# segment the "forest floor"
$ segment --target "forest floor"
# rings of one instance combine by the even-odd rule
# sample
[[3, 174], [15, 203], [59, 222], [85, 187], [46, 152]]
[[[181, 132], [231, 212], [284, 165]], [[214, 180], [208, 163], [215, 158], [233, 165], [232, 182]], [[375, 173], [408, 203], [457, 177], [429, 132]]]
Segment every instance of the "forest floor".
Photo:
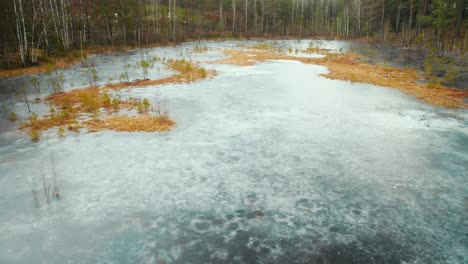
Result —
[[26, 75], [38, 74], [42, 74], [52, 70], [59, 69], [65, 69], [74, 65], [82, 61], [81, 56], [77, 57], [67, 56], [69, 57], [59, 57], [48, 60], [39, 62], [38, 64], [26, 67], [20, 67], [12, 69], [0, 69], [0, 78], [8, 78], [21, 76]]
[[75, 65], [83, 61], [88, 57], [92, 55], [114, 53], [122, 52], [135, 49], [144, 48], [152, 48], [170, 46], [176, 45], [176, 43], [169, 42], [171, 43], [160, 43], [146, 44], [140, 47], [135, 45], [125, 45], [103, 46], [88, 47], [84, 48], [82, 52], [79, 50], [73, 50], [66, 55], [50, 57], [39, 56], [39, 61], [37, 64], [25, 67], [21, 66], [20, 56], [19, 53], [10, 53], [4, 54], [2, 60], [8, 58], [12, 65], [17, 65], [9, 69], [0, 68], [0, 78], [7, 78], [35, 74], [41, 74], [53, 70], [65, 69]]

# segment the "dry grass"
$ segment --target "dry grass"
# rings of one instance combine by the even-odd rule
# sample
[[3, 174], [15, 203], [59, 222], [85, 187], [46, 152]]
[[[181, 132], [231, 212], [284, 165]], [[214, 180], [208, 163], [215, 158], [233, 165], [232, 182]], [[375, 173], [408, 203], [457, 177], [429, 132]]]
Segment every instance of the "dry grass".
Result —
[[111, 89], [112, 90], [118, 90], [127, 88], [138, 87], [144, 87], [158, 85], [170, 83], [175, 83], [177, 82], [177, 78], [175, 76], [171, 76], [163, 79], [151, 80], [147, 79], [143, 80], [138, 80], [127, 82], [123, 82], [111, 84], [108, 84], [102, 87], [101, 88], [105, 90]]
[[57, 93], [50, 96], [45, 100], [50, 102], [60, 109], [67, 109], [79, 111], [84, 112], [82, 111], [90, 112], [97, 109], [102, 105], [102, 97], [98, 87], [91, 87], [85, 89], [75, 90], [68, 92]]
[[59, 115], [55, 116], [47, 115], [42, 118], [21, 123], [19, 127], [21, 129], [28, 128], [31, 130], [40, 131], [44, 131], [54, 127], [66, 126], [75, 124], [76, 122], [74, 117], [76, 116], [72, 115], [64, 117], [63, 117]]
[[192, 61], [187, 61], [183, 60], [170, 60], [165, 64], [168, 68], [179, 73], [163, 79], [149, 80], [150, 79], [141, 80], [137, 80], [129, 82], [124, 82], [112, 84], [108, 84], [100, 88], [106, 90], [110, 89], [113, 90], [118, 90], [127, 88], [138, 87], [156, 86], [157, 85], [176, 83], [186, 83], [191, 82], [210, 77], [216, 75], [216, 72], [213, 70], [207, 70], [203, 68], [198, 64]]
[[268, 60], [283, 59], [296, 60], [297, 58], [292, 56], [276, 53], [272, 51], [265, 50], [251, 49], [241, 50], [243, 51], [235, 50], [225, 50], [222, 52], [230, 57], [213, 62], [216, 63], [230, 64], [240, 66], [251, 66], [264, 61]]
[[64, 69], [72, 66], [81, 61], [81, 57], [77, 58], [66, 57], [64, 58], [54, 58], [51, 63], [42, 63], [38, 65], [31, 66], [13, 69], [0, 69], [0, 76], [4, 78], [14, 77], [26, 75], [36, 74], [40, 74], [45, 73], [54, 69]]
[[347, 80], [395, 88], [433, 105], [452, 108], [467, 108], [468, 104], [463, 101], [468, 97], [468, 91], [460, 90], [448, 87], [430, 88], [423, 84], [418, 83], [418, 80], [426, 78], [414, 70], [380, 66], [363, 63], [360, 56], [352, 54], [343, 54], [331, 53], [326, 50], [314, 49], [314, 53], [324, 54], [324, 58], [306, 58], [277, 53], [270, 50], [260, 49], [247, 49], [243, 50], [225, 50], [224, 53], [231, 56], [216, 62], [241, 66], [249, 66], [263, 61], [279, 59], [300, 61], [304, 63], [318, 64], [328, 67], [329, 73], [322, 76], [332, 79]]
[[321, 64], [328, 67], [330, 73], [323, 75], [329, 79], [349, 80], [355, 82], [359, 82], [394, 88], [402, 91], [407, 94], [412, 95], [421, 100], [434, 105], [451, 108], [467, 108], [468, 104], [464, 103], [464, 99], [468, 97], [468, 91], [456, 89], [449, 87], [429, 88], [424, 84], [418, 83], [418, 80], [426, 78], [416, 71], [411, 69], [406, 69], [391, 67], [386, 67], [378, 65], [371, 65], [362, 63], [359, 56], [350, 54], [340, 54], [338, 55], [332, 55], [319, 59], [314, 59], [313, 63]]
[[[29, 129], [29, 134], [36, 133], [56, 127], [61, 131], [60, 135], [63, 136], [64, 132], [63, 127], [67, 127], [69, 131], [73, 131], [78, 132], [79, 129], [85, 128], [89, 131], [97, 131], [103, 129], [108, 129], [120, 131], [144, 131], [148, 132], [169, 130], [174, 124], [167, 114], [167, 113], [159, 117], [148, 114], [151, 105], [148, 100], [141, 100], [133, 99], [123, 100], [112, 96], [97, 87], [90, 87], [90, 88], [55, 94], [45, 99], [51, 104], [50, 113], [38, 119], [37, 115], [32, 114], [28, 121], [21, 124], [20, 129]], [[137, 108], [141, 116], [132, 117], [124, 116], [109, 117], [110, 114], [117, 113], [122, 109], [131, 110]], [[104, 115], [104, 119], [99, 117]]]
[[[50, 114], [38, 119], [36, 115], [28, 121], [21, 124], [20, 129], [30, 128], [30, 131], [43, 131], [55, 127], [61, 128], [66, 125], [70, 130], [76, 131], [80, 128], [86, 128], [90, 131], [97, 131], [103, 129], [108, 129], [120, 131], [144, 131], [148, 132], [169, 130], [175, 123], [169, 119], [167, 114], [160, 116], [147, 115], [151, 106], [147, 100], [138, 100], [134, 99], [122, 100], [107, 93], [110, 90], [117, 90], [136, 86], [140, 87], [172, 83], [177, 83], [190, 82], [205, 78], [214, 75], [216, 71], [207, 71], [198, 64], [191, 61], [181, 60], [171, 60], [166, 63], [167, 67], [179, 73], [164, 79], [154, 80], [139, 80], [114, 84], [108, 84], [102, 87], [92, 87], [54, 94], [45, 99], [52, 105]], [[109, 117], [108, 115], [118, 112], [122, 109], [130, 110], [136, 108], [138, 109], [138, 113], [143, 115], [134, 117], [124, 116]], [[99, 116], [104, 114], [108, 114], [103, 119]]]
[[[68, 57], [56, 57], [47, 59], [49, 62], [40, 61], [38, 65], [34, 65], [26, 67], [17, 68], [13, 69], [0, 69], [0, 77], [6, 78], [11, 77], [15, 77], [24, 75], [39, 74], [47, 72], [51, 70], [64, 69], [72, 66], [76, 64], [82, 60], [81, 55], [81, 51], [73, 50], [75, 51], [70, 51]], [[155, 43], [143, 46], [129, 45], [98, 46], [94, 47], [88, 47], [83, 50], [83, 55], [85, 58], [93, 54], [105, 54], [117, 52], [121, 52], [134, 49], [141, 48], [151, 48], [167, 46], [173, 46], [177, 44], [171, 42], [169, 43]], [[16, 54], [15, 57], [19, 58], [19, 54]]]
[[178, 82], [190, 82], [202, 79], [215, 75], [215, 71], [208, 71], [200, 66], [200, 65], [192, 61], [187, 61], [184, 59], [180, 60], [169, 60], [166, 64], [168, 68], [175, 71], [179, 73], [179, 74], [175, 76]]
[[86, 124], [90, 129], [94, 131], [99, 130], [106, 129], [118, 131], [133, 132], [139, 131], [144, 132], [150, 132], [167, 131], [171, 129], [175, 124], [166, 114], [160, 117], [149, 115], [144, 115], [140, 116], [126, 116], [108, 117], [104, 119], [97, 121], [91, 121]]
[[260, 43], [252, 46], [248, 46], [247, 49], [262, 50], [276, 50], [275, 46], [274, 46], [270, 44], [264, 43]]

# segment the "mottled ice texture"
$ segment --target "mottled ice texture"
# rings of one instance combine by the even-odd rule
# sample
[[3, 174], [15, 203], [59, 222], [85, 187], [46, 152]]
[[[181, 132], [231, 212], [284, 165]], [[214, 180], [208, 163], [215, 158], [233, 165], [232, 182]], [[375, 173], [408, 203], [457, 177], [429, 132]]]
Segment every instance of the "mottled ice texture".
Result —
[[[123, 96], [154, 98], [157, 93], [164, 97], [171, 116], [178, 124], [172, 131], [163, 133], [121, 133], [106, 131], [95, 133], [68, 134], [64, 139], [58, 138], [55, 130], [45, 134], [39, 143], [32, 143], [22, 134], [16, 132], [2, 113], [0, 142], [0, 263], [409, 263], [467, 263], [467, 222], [468, 114], [466, 110], [446, 110], [430, 106], [392, 89], [364, 84], [329, 80], [318, 75], [327, 71], [324, 67], [289, 61], [271, 61], [248, 67], [205, 64], [219, 73], [214, 78], [190, 84], [167, 85], [121, 91]], [[39, 192], [40, 208], [34, 208], [31, 186], [40, 182], [41, 172], [51, 175], [50, 155], [54, 156], [62, 198], [46, 205], [43, 193]], [[100, 72], [115, 72], [105, 61], [126, 61], [128, 55], [113, 54], [95, 57]], [[159, 56], [179, 56], [180, 51], [196, 44], [151, 50]], [[224, 57], [212, 50], [207, 54], [192, 54], [198, 61]], [[24, 116], [24, 104], [4, 99], [4, 103]], [[201, 43], [222, 49], [223, 43]], [[47, 108], [33, 104], [34, 109]]]

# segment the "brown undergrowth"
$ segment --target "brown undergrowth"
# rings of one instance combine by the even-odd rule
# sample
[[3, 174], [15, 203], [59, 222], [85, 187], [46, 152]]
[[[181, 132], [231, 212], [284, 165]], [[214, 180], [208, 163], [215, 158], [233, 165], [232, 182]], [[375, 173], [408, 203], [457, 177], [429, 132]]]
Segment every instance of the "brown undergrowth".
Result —
[[93, 131], [105, 129], [130, 132], [139, 131], [145, 132], [166, 131], [170, 130], [175, 123], [166, 115], [159, 116], [149, 115], [143, 115], [139, 116], [124, 116], [108, 117], [98, 121], [93, 120], [86, 122], [86, 125]]
[[314, 49], [309, 52], [323, 55], [323, 58], [309, 58], [294, 56], [276, 52], [269, 48], [260, 48], [252, 47], [248, 49], [238, 50], [225, 50], [224, 53], [230, 56], [215, 63], [231, 64], [241, 66], [248, 66], [268, 60], [293, 60], [305, 63], [324, 65], [328, 67], [329, 73], [322, 75], [330, 79], [347, 80], [354, 82], [359, 82], [395, 88], [426, 102], [434, 105], [451, 108], [467, 108], [468, 104], [463, 101], [468, 97], [468, 91], [461, 90], [449, 87], [438, 87], [431, 88], [417, 81], [427, 78], [415, 70], [365, 64], [360, 56], [353, 54], [333, 53], [327, 50]]
[[[38, 64], [25, 67], [10, 69], [0, 69], [0, 77], [6, 78], [26, 75], [46, 73], [52, 70], [65, 69], [73, 66], [87, 58], [89, 55], [98, 54], [107, 54], [117, 52], [122, 52], [134, 49], [143, 48], [152, 48], [168, 46], [174, 46], [177, 44], [171, 42], [167, 43], [155, 43], [142, 46], [132, 45], [124, 45], [102, 46], [86, 47], [88, 48], [83, 49], [83, 54], [78, 50], [73, 50], [68, 52], [67, 56], [46, 58], [42, 51]], [[19, 54], [14, 55], [19, 58]]]
[[81, 61], [81, 57], [62, 57], [58, 58], [54, 58], [48, 62], [43, 62], [37, 65], [26, 67], [11, 69], [0, 69], [0, 77], [5, 78], [15, 77], [24, 75], [39, 74], [50, 72], [50, 71], [60, 69], [65, 69], [71, 67]]
[[192, 82], [210, 77], [216, 75], [216, 72], [213, 70], [207, 70], [202, 67], [197, 63], [183, 59], [181, 60], [168, 60], [165, 66], [174, 71], [178, 73], [163, 79], [149, 80], [151, 79], [137, 80], [126, 82], [122, 82], [118, 83], [108, 84], [102, 87], [104, 90], [109, 89], [113, 90], [117, 90], [134, 87], [142, 87], [159, 85], [163, 84], [180, 83], [187, 83]]
[[[183, 60], [168, 60], [165, 66], [178, 73], [165, 79], [153, 80], [139, 80], [110, 84], [100, 87], [96, 86], [64, 92], [56, 93], [46, 98], [46, 102], [50, 103], [50, 113], [40, 118], [35, 114], [31, 114], [29, 120], [20, 124], [21, 129], [29, 129], [28, 133], [34, 141], [38, 139], [38, 133], [55, 127], [59, 127], [59, 136], [63, 135], [63, 127], [67, 127], [70, 131], [77, 131], [81, 128], [85, 128], [92, 132], [107, 129], [119, 131], [142, 131], [146, 132], [165, 131], [169, 130], [175, 123], [169, 117], [168, 113], [163, 111], [160, 105], [152, 106], [147, 99], [141, 100], [131, 98], [124, 100], [117, 96], [112, 96], [110, 91], [139, 86], [140, 87], [171, 83], [182, 83], [195, 81], [215, 75], [215, 71], [205, 69], [195, 62]], [[122, 110], [130, 111], [135, 109], [138, 111], [138, 116], [114, 116]], [[155, 111], [158, 114], [150, 114]]]
[[[92, 132], [98, 131], [104, 129], [119, 131], [142, 131], [146, 132], [165, 131], [169, 130], [175, 123], [170, 119], [168, 113], [163, 111], [160, 106], [152, 106], [150, 102], [146, 99], [142, 100], [131, 98], [124, 100], [118, 97], [110, 94], [98, 87], [89, 87], [89, 88], [54, 94], [45, 99], [50, 105], [50, 113], [40, 118], [33, 112], [28, 120], [20, 124], [20, 129], [29, 129], [28, 133], [33, 141], [39, 140], [40, 132], [53, 128], [58, 128], [58, 132], [59, 136], [63, 136], [65, 127], [70, 131], [78, 132], [80, 128], [85, 128]], [[130, 116], [126, 115], [122, 116], [118, 115], [121, 110], [137, 110], [138, 115], [134, 116]]]

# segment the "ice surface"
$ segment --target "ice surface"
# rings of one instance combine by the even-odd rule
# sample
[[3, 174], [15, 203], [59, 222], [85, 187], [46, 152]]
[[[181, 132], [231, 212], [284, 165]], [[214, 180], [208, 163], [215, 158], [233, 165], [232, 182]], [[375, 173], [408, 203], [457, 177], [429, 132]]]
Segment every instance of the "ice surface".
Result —
[[[163, 133], [121, 133], [106, 131], [95, 133], [68, 134], [65, 138], [58, 138], [55, 131], [46, 132], [39, 143], [32, 143], [6, 120], [7, 112], [0, 117], [0, 263], [355, 263], [466, 263], [467, 225], [466, 221], [468, 150], [467, 111], [435, 108], [392, 89], [370, 85], [325, 79], [318, 75], [327, 71], [324, 67], [289, 61], [269, 61], [254, 66], [204, 65], [217, 70], [217, 77], [189, 84], [178, 84], [122, 90], [123, 96], [153, 98], [157, 93], [164, 97], [170, 114], [178, 124], [172, 131]], [[202, 42], [145, 51], [152, 55], [178, 58], [182, 52], [201, 61], [223, 57], [219, 50], [227, 46], [235, 48], [237, 43]], [[40, 208], [34, 208], [31, 187], [40, 182], [41, 174], [51, 175], [51, 154], [54, 158], [62, 199], [46, 204], [43, 193], [39, 191]], [[123, 53], [95, 57], [99, 73], [117, 72], [111, 62], [138, 60], [139, 54]], [[24, 105], [8, 96], [1, 102], [22, 116], [26, 115]], [[206, 45], [212, 49], [206, 55], [186, 52], [196, 45]], [[34, 108], [40, 113], [42, 105], [35, 103]]]

